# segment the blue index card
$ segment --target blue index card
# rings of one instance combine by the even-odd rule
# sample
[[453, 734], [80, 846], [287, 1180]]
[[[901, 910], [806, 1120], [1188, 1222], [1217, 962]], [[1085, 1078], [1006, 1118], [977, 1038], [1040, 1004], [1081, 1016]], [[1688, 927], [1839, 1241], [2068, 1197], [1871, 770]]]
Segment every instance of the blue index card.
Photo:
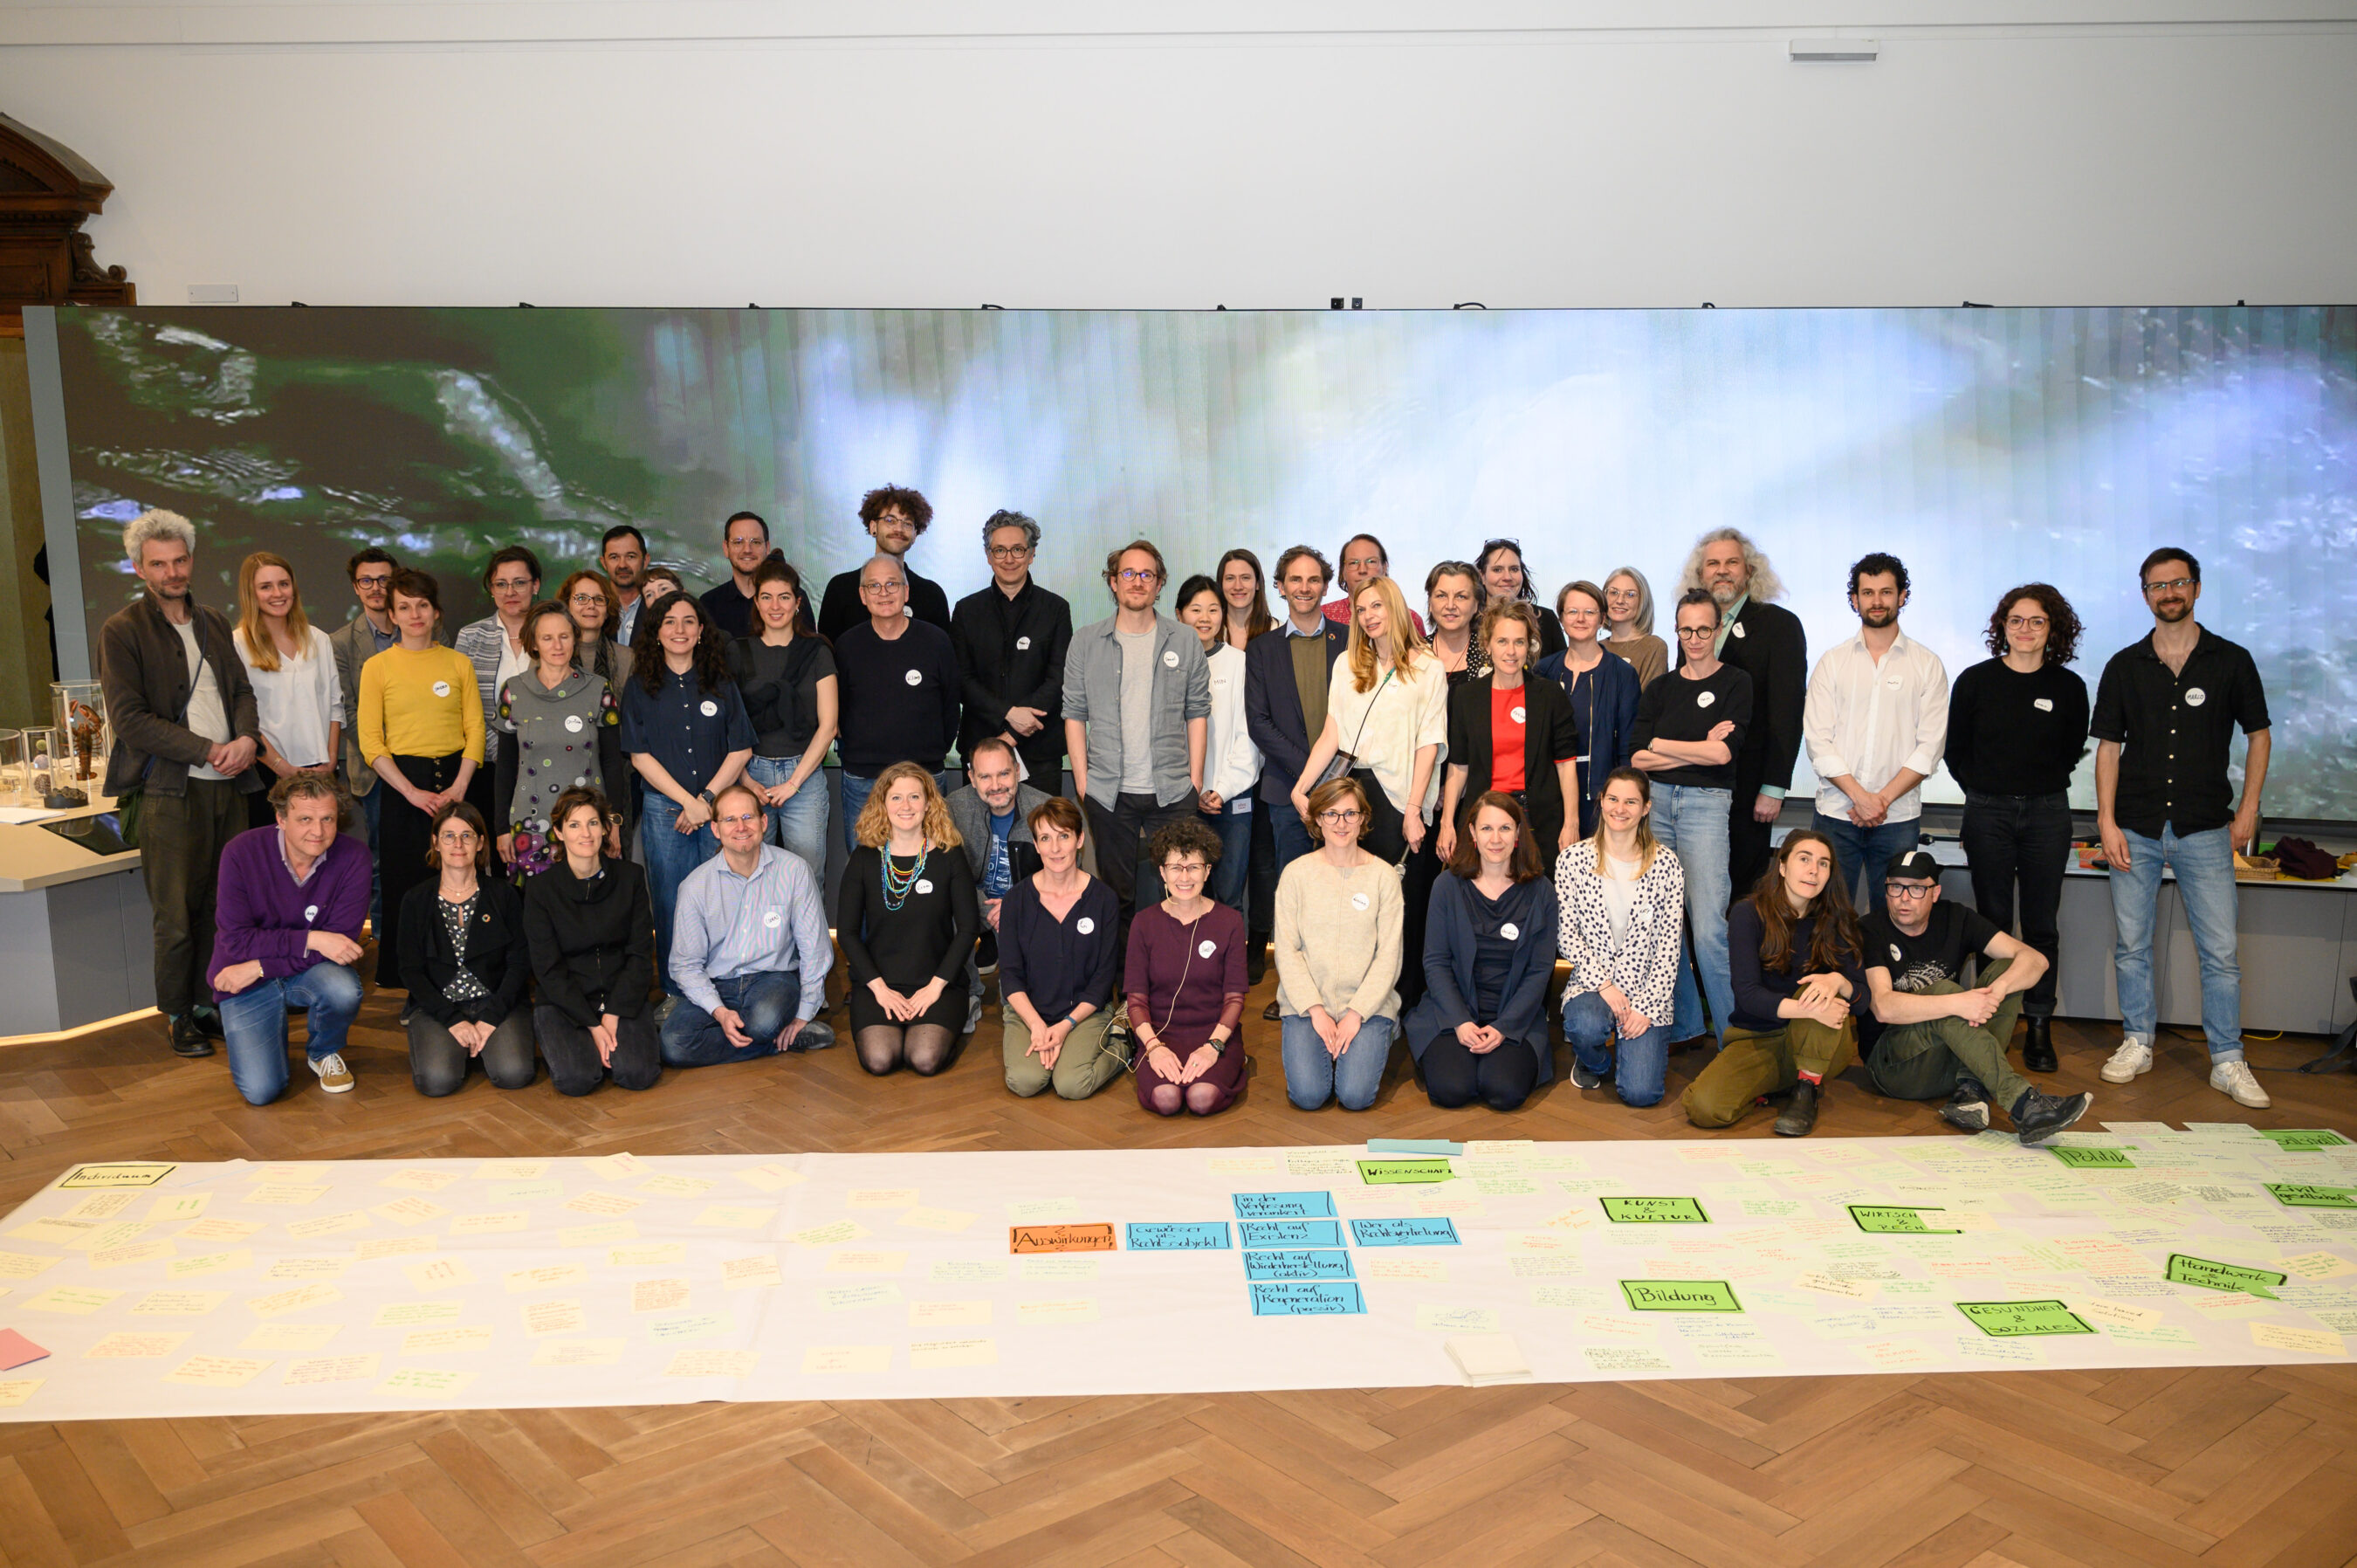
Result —
[[1318, 1190], [1302, 1192], [1238, 1193], [1232, 1195], [1237, 1219], [1288, 1219], [1334, 1218], [1337, 1214], [1330, 1191]]
[[1338, 1248], [1345, 1245], [1339, 1220], [1292, 1220], [1252, 1221], [1240, 1221], [1241, 1245], [1245, 1248]]
[[1134, 1251], [1230, 1250], [1230, 1228], [1227, 1222], [1171, 1222], [1168, 1223], [1130, 1223], [1125, 1226], [1127, 1249]]
[[1452, 1219], [1446, 1218], [1355, 1219], [1350, 1222], [1354, 1243], [1361, 1247], [1377, 1247], [1461, 1244]]
[[1465, 1153], [1461, 1144], [1446, 1140], [1392, 1139], [1375, 1138], [1368, 1140], [1366, 1146], [1370, 1154], [1438, 1156], [1458, 1156]]
[[1247, 1251], [1242, 1254], [1249, 1280], [1266, 1281], [1347, 1280], [1356, 1278], [1346, 1251], [1275, 1250], [1271, 1251]]
[[1285, 1281], [1250, 1283], [1254, 1316], [1364, 1315], [1365, 1308], [1359, 1286], [1349, 1282]]

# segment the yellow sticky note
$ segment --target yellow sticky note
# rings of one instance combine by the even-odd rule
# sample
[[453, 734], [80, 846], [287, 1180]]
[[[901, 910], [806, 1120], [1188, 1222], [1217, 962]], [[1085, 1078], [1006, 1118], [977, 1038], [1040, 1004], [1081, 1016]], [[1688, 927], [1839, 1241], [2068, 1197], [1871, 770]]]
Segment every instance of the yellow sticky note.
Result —
[[759, 1362], [759, 1352], [750, 1350], [692, 1349], [676, 1351], [666, 1369], [665, 1376], [673, 1378], [742, 1378], [752, 1375]]
[[240, 1348], [280, 1352], [315, 1352], [324, 1348], [340, 1334], [341, 1326], [337, 1324], [271, 1322], [260, 1325], [241, 1342]]
[[802, 1365], [802, 1372], [810, 1374], [845, 1373], [880, 1373], [888, 1369], [892, 1347], [883, 1345], [806, 1346]]
[[664, 1267], [679, 1265], [684, 1262], [684, 1243], [671, 1242], [614, 1247], [608, 1252], [608, 1265], [612, 1267]]
[[633, 1281], [631, 1294], [631, 1310], [635, 1313], [650, 1313], [674, 1310], [689, 1304], [691, 1293], [688, 1281], [674, 1277]]
[[149, 1240], [92, 1251], [89, 1260], [92, 1269], [106, 1269], [156, 1261], [175, 1256], [178, 1251], [171, 1241], [164, 1240]]
[[310, 1240], [366, 1229], [371, 1222], [368, 1214], [354, 1210], [289, 1222], [285, 1227], [288, 1235], [298, 1240]]
[[1092, 1298], [1061, 1298], [1028, 1301], [1017, 1303], [1017, 1322], [1026, 1325], [1058, 1325], [1099, 1321], [1097, 1302]]
[[487, 1159], [479, 1162], [471, 1174], [471, 1180], [536, 1180], [546, 1174], [550, 1162], [544, 1159]]
[[186, 1225], [178, 1234], [178, 1240], [199, 1244], [235, 1243], [248, 1240], [266, 1228], [264, 1222], [237, 1220], [215, 1217], [209, 1217]]
[[562, 1206], [565, 1210], [580, 1214], [613, 1218], [625, 1216], [644, 1206], [645, 1199], [631, 1195], [593, 1190], [577, 1194]]
[[58, 1219], [37, 1219], [16, 1228], [7, 1232], [11, 1237], [29, 1241], [70, 1246], [82, 1242], [101, 1227], [101, 1222]]
[[2287, 1273], [2305, 1280], [2322, 1280], [2357, 1272], [2357, 1265], [2331, 1252], [2316, 1251], [2283, 1259], [2279, 1266]]
[[0, 1279], [23, 1281], [36, 1277], [62, 1260], [57, 1258], [0, 1251]]
[[2158, 1311], [2095, 1297], [2072, 1297], [2069, 1305], [2083, 1318], [2115, 1327], [2144, 1328], [2159, 1326], [2163, 1315]]
[[345, 1257], [305, 1255], [282, 1258], [276, 1261], [264, 1277], [270, 1280], [307, 1280], [341, 1278], [352, 1261]]
[[2306, 1354], [2345, 1357], [2347, 1352], [2344, 1337], [2338, 1333], [2265, 1322], [2252, 1322], [2248, 1326], [2253, 1340], [2262, 1348]]
[[372, 1320], [373, 1326], [407, 1326], [427, 1324], [455, 1322], [461, 1315], [462, 1304], [455, 1300], [391, 1303], [379, 1307]]
[[1377, 1257], [1364, 1260], [1360, 1266], [1365, 1279], [1372, 1280], [1415, 1283], [1445, 1283], [1448, 1277], [1446, 1264], [1438, 1261]]
[[158, 1358], [170, 1354], [191, 1336], [186, 1332], [152, 1331], [148, 1332], [117, 1332], [107, 1335], [84, 1352], [84, 1359], [106, 1359]]
[[1807, 1272], [1795, 1276], [1792, 1283], [1795, 1287], [1831, 1296], [1852, 1300], [1867, 1300], [1878, 1294], [1879, 1287], [1875, 1282], [1840, 1279], [1818, 1272]]
[[161, 1380], [179, 1385], [226, 1388], [241, 1388], [273, 1363], [269, 1360], [204, 1355], [188, 1358]]
[[909, 1302], [907, 1313], [909, 1326], [913, 1328], [985, 1326], [992, 1321], [992, 1306], [988, 1300], [934, 1300]]
[[130, 1309], [134, 1315], [160, 1316], [203, 1316], [218, 1308], [227, 1298], [227, 1293], [220, 1292], [160, 1290], [149, 1293]]
[[468, 1326], [432, 1327], [413, 1330], [404, 1335], [401, 1353], [404, 1356], [468, 1353], [489, 1349], [493, 1340], [493, 1329], [488, 1326]]
[[99, 1310], [120, 1297], [124, 1292], [73, 1286], [59, 1286], [34, 1296], [24, 1303], [24, 1309], [73, 1316], [87, 1316]]
[[505, 1276], [506, 1289], [510, 1294], [560, 1286], [578, 1285], [587, 1282], [588, 1275], [585, 1266], [576, 1262], [538, 1266], [507, 1272]]
[[430, 1398], [449, 1395], [462, 1391], [474, 1378], [474, 1372], [437, 1369], [404, 1369], [376, 1386], [378, 1393], [389, 1396], [407, 1398]]
[[414, 1290], [427, 1291], [475, 1283], [476, 1276], [464, 1261], [455, 1257], [437, 1257], [404, 1266], [404, 1272]]
[[341, 1291], [330, 1284], [316, 1283], [247, 1300], [246, 1306], [260, 1316], [274, 1316], [331, 1304], [344, 1299]]
[[780, 1286], [782, 1282], [778, 1262], [774, 1255], [764, 1254], [722, 1260], [724, 1287], [729, 1289]]
[[[85, 1221], [104, 1221], [119, 1216], [135, 1201], [137, 1194], [131, 1190], [94, 1192], [74, 1204], [62, 1217], [67, 1219]], [[158, 1217], [151, 1212], [148, 1217], [151, 1220]]]
[[919, 1203], [920, 1189], [911, 1187], [853, 1189], [846, 1197], [846, 1206], [853, 1208], [870, 1209], [905, 1208]]
[[898, 1286], [888, 1283], [824, 1288], [818, 1293], [822, 1309], [830, 1312], [862, 1309], [903, 1299]]
[[[211, 1195], [208, 1192], [158, 1194], [152, 1198], [145, 1217], [151, 1221], [193, 1220], [205, 1214]], [[99, 1195], [103, 1196], [128, 1196], [124, 1195]]]
[[907, 1209], [899, 1216], [898, 1223], [905, 1227], [945, 1233], [963, 1232], [973, 1224], [976, 1217], [974, 1213], [937, 1208], [917, 1207]]
[[522, 1312], [523, 1326], [528, 1334], [538, 1337], [565, 1333], [578, 1333], [586, 1331], [587, 1324], [583, 1304], [576, 1298], [557, 1298], [524, 1304]]
[[561, 1228], [557, 1233], [557, 1245], [563, 1249], [603, 1245], [633, 1240], [638, 1234], [636, 1223], [623, 1219], [608, 1219], [587, 1225]]
[[621, 1181], [644, 1173], [648, 1168], [645, 1162], [626, 1150], [608, 1155], [585, 1161], [585, 1168], [599, 1180]]
[[1081, 1215], [1080, 1201], [1074, 1197], [1046, 1197], [1010, 1202], [1004, 1206], [1009, 1224], [1021, 1225], [1068, 1223], [1077, 1221]]
[[736, 1179], [764, 1192], [776, 1192], [789, 1186], [800, 1184], [807, 1180], [801, 1173], [782, 1165], [770, 1163], [734, 1172]]
[[503, 1210], [458, 1216], [451, 1219], [448, 1229], [451, 1235], [473, 1235], [516, 1232], [525, 1230], [529, 1222], [529, 1213], [523, 1210]]
[[237, 1249], [174, 1259], [167, 1265], [167, 1276], [177, 1280], [213, 1273], [242, 1271], [253, 1266], [253, 1254], [250, 1249]]
[[441, 1219], [452, 1212], [448, 1208], [421, 1197], [408, 1196], [372, 1208], [370, 1212], [377, 1217], [397, 1224], [408, 1226]]
[[152, 1226], [147, 1221], [118, 1219], [101, 1223], [82, 1232], [66, 1245], [71, 1250], [92, 1253], [117, 1249], [139, 1240]]
[[305, 1207], [325, 1196], [330, 1190], [328, 1187], [286, 1183], [266, 1182], [250, 1188], [243, 1194], [242, 1201], [252, 1205], [275, 1207]]
[[14, 1408], [23, 1405], [43, 1383], [46, 1380], [37, 1379], [0, 1379], [0, 1408]]
[[431, 1253], [439, 1246], [439, 1239], [436, 1235], [414, 1233], [372, 1240], [357, 1243], [353, 1249], [356, 1261], [369, 1261], [386, 1257]]
[[913, 1369], [990, 1366], [998, 1362], [995, 1339], [985, 1337], [913, 1342], [909, 1346], [909, 1365]]
[[534, 1367], [554, 1367], [561, 1368], [610, 1366], [619, 1364], [626, 1343], [622, 1338], [595, 1338], [576, 1340], [549, 1340], [535, 1347], [532, 1363]]
[[282, 1386], [314, 1386], [340, 1382], [367, 1380], [377, 1376], [380, 1359], [377, 1353], [358, 1353], [339, 1356], [302, 1359], [289, 1363], [281, 1380]]
[[709, 1190], [716, 1184], [710, 1180], [673, 1174], [659, 1174], [640, 1184], [638, 1191], [651, 1196], [668, 1197], [697, 1197]]
[[768, 1224], [774, 1219], [777, 1210], [772, 1208], [743, 1208], [713, 1204], [701, 1211], [693, 1223], [699, 1227], [741, 1230], [757, 1230]]
[[791, 1234], [789, 1239], [800, 1244], [813, 1246], [837, 1246], [868, 1237], [872, 1233], [856, 1220], [844, 1219]]
[[833, 1273], [899, 1273], [906, 1267], [906, 1251], [837, 1251], [831, 1255], [823, 1272]]
[[453, 1171], [409, 1166], [381, 1178], [377, 1185], [382, 1187], [427, 1193], [437, 1193], [460, 1179], [458, 1173]]

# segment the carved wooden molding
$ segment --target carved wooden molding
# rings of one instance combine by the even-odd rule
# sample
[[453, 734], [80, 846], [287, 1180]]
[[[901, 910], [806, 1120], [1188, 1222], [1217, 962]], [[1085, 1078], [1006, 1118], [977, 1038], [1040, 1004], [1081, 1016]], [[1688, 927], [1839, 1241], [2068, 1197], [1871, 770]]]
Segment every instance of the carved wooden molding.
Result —
[[73, 304], [135, 305], [135, 289], [122, 266], [102, 267], [96, 261], [91, 238], [80, 231], [87, 219], [100, 212], [113, 188], [102, 174], [70, 148], [0, 113], [0, 330], [20, 326], [22, 306]]

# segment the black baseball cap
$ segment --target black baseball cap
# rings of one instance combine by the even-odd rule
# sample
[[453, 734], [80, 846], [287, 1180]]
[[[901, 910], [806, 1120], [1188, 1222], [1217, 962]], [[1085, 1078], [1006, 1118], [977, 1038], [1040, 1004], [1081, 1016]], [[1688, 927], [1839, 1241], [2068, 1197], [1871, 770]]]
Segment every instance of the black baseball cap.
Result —
[[1938, 882], [1943, 868], [1928, 852], [1916, 849], [1900, 853], [1890, 859], [1886, 867], [1885, 879], [1922, 879]]

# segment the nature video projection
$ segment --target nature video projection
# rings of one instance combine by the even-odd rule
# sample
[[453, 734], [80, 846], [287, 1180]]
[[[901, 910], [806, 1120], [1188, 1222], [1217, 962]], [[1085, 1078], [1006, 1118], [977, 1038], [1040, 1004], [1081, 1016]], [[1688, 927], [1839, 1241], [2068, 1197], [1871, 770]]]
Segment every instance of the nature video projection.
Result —
[[[1764, 544], [1817, 651], [1857, 630], [1845, 599], [1846, 564], [1876, 547], [1900, 554], [1915, 583], [1902, 625], [1957, 672], [1978, 658], [1996, 596], [2026, 579], [2061, 586], [2089, 627], [2076, 666], [2093, 687], [2107, 655], [2148, 629], [2136, 567], [2154, 544], [2182, 544], [2203, 561], [2202, 623], [2252, 648], [2267, 684], [2276, 736], [2268, 816], [2357, 820], [2357, 311], [2315, 308], [1248, 313], [302, 308], [59, 312], [59, 337], [90, 630], [136, 590], [119, 551], [119, 523], [148, 505], [171, 506], [200, 524], [200, 594], [227, 607], [241, 556], [264, 546], [289, 556], [315, 618], [338, 625], [352, 608], [342, 562], [371, 542], [438, 574], [457, 622], [486, 613], [479, 566], [498, 544], [529, 542], [555, 580], [616, 522], [635, 522], [697, 588], [717, 580], [721, 519], [750, 507], [813, 586], [867, 556], [856, 503], [876, 484], [916, 485], [937, 509], [910, 561], [956, 597], [987, 583], [979, 525], [1002, 506], [1031, 513], [1046, 531], [1037, 573], [1090, 620], [1110, 610], [1100, 575], [1105, 552], [1140, 533], [1158, 541], [1176, 577], [1211, 569], [1224, 548], [1316, 543], [1331, 557], [1353, 531], [1377, 533], [1415, 604], [1429, 564], [1516, 537], [1547, 603], [1563, 582], [1637, 565], [1666, 608], [1695, 536], [1732, 522]], [[2092, 758], [2082, 766], [2073, 800], [2093, 807]]]

